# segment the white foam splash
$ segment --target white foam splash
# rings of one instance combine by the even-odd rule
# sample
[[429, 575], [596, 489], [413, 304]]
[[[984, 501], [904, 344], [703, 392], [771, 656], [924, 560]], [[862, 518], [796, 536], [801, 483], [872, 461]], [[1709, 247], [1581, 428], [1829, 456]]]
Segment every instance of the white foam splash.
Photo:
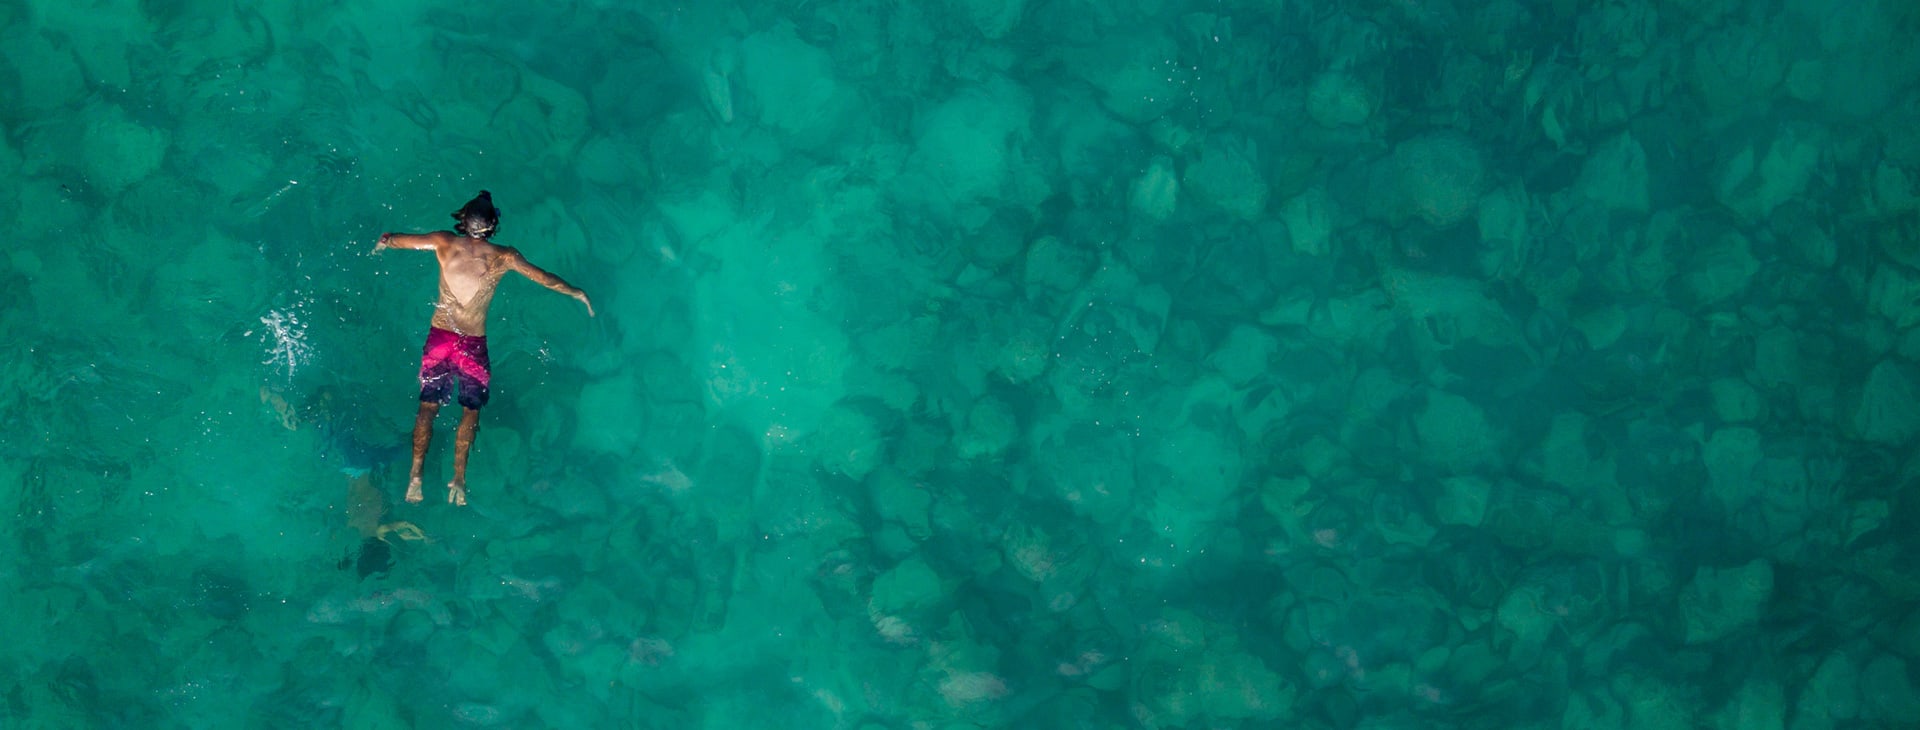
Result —
[[283, 310], [271, 310], [259, 320], [264, 325], [262, 339], [268, 349], [262, 363], [283, 371], [289, 380], [299, 368], [304, 366], [311, 359], [311, 348], [305, 339], [306, 327], [296, 307]]

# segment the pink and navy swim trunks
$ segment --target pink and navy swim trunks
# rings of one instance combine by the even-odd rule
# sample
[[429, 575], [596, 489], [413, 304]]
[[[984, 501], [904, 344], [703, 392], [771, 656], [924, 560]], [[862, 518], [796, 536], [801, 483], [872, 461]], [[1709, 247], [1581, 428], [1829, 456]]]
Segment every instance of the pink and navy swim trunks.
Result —
[[445, 404], [454, 392], [456, 375], [458, 379], [458, 402], [466, 408], [479, 409], [487, 403], [490, 365], [485, 337], [464, 335], [436, 327], [430, 329], [424, 348], [420, 373], [421, 388], [420, 401]]

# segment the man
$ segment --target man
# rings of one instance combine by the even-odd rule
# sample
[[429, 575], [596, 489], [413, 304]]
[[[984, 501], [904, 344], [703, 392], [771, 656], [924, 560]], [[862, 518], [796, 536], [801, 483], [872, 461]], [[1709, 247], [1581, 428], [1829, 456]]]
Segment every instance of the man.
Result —
[[538, 284], [581, 301], [594, 316], [587, 294], [528, 262], [516, 249], [493, 244], [489, 239], [497, 231], [499, 212], [485, 189], [453, 215], [457, 222], [453, 233], [443, 231], [419, 235], [388, 233], [382, 235], [374, 249], [396, 248], [435, 251], [439, 267], [439, 296], [422, 357], [420, 405], [412, 437], [412, 462], [407, 502], [422, 502], [422, 466], [438, 410], [454, 393], [456, 376], [458, 380], [458, 401], [465, 410], [457, 432], [453, 479], [449, 484], [448, 502], [457, 505], [466, 505], [464, 480], [469, 451], [476, 433], [478, 412], [488, 400], [489, 366], [485, 336], [486, 316], [497, 285], [507, 272], [518, 272]]

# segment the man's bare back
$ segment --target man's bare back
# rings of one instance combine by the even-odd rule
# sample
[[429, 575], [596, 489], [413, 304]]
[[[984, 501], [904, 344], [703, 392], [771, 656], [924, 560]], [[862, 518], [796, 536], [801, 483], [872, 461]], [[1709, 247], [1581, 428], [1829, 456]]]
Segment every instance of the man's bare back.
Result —
[[438, 299], [431, 326], [467, 335], [484, 336], [488, 311], [497, 286], [507, 272], [518, 272], [540, 285], [575, 298], [587, 306], [589, 317], [593, 314], [590, 301], [584, 293], [572, 287], [558, 277], [531, 264], [514, 248], [494, 244], [484, 239], [442, 231], [419, 235], [385, 234], [379, 247], [435, 250], [440, 270]]
[[407, 501], [422, 502], [421, 475], [425, 453], [431, 438], [432, 421], [442, 403], [452, 398], [456, 381], [464, 413], [457, 433], [453, 480], [449, 483], [448, 502], [460, 505], [466, 504], [464, 481], [468, 452], [477, 429], [478, 410], [487, 402], [490, 369], [485, 340], [486, 317], [497, 286], [507, 272], [517, 272], [548, 289], [573, 297], [584, 304], [590, 317], [594, 313], [586, 293], [527, 261], [516, 249], [491, 243], [490, 238], [499, 220], [488, 193], [484, 191], [455, 214], [458, 233], [442, 231], [424, 234], [383, 234], [374, 249], [396, 248], [434, 251], [439, 265], [439, 293], [422, 362], [420, 407], [413, 435], [413, 458]]

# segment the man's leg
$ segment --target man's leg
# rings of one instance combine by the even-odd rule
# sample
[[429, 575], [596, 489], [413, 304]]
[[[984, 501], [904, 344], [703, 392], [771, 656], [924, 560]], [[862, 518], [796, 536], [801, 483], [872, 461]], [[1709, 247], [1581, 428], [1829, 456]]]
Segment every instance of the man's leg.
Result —
[[422, 484], [423, 461], [431, 439], [434, 419], [440, 406], [437, 402], [422, 401], [417, 415], [412, 438], [413, 451], [409, 485], [405, 500], [415, 503], [423, 501]]
[[477, 408], [465, 407], [456, 438], [456, 452], [454, 462], [454, 477], [449, 486], [448, 502], [458, 505], [466, 506], [466, 494], [464, 483], [469, 450], [476, 434], [479, 412]]

